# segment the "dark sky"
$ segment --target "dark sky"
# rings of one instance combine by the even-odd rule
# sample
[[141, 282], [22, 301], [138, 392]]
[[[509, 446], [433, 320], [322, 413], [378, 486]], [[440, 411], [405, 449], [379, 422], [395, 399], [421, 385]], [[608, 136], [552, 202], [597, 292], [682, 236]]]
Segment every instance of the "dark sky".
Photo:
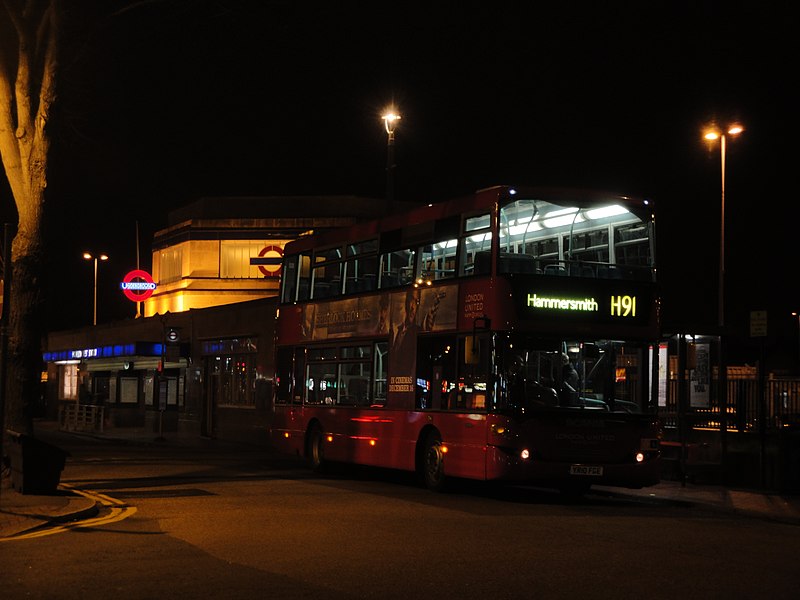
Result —
[[[49, 210], [59, 308], [52, 315], [54, 329], [90, 324], [92, 268], [79, 257], [84, 248], [109, 252], [113, 261], [100, 267], [99, 321], [132, 316], [134, 309], [117, 288], [124, 273], [134, 267], [138, 221], [144, 268], [149, 268], [152, 233], [166, 224], [166, 210], [208, 195], [347, 194], [381, 197], [385, 192], [386, 136], [379, 117], [384, 106], [393, 101], [403, 116], [396, 143], [398, 198], [411, 201], [436, 201], [497, 184], [586, 186], [653, 198], [658, 210], [658, 246], [667, 320], [715, 324], [719, 250], [720, 150], [709, 151], [699, 135], [704, 122], [740, 120], [748, 130], [728, 147], [726, 262], [732, 324], [745, 329], [750, 310], [769, 309], [770, 324], [797, 333], [789, 312], [799, 308], [795, 231], [799, 213], [794, 192], [798, 158], [791, 130], [796, 120], [799, 24], [786, 3], [740, 2], [349, 2], [164, 0], [107, 17], [111, 3], [101, 3], [104, 13], [71, 12], [69, 60], [65, 59]], [[4, 190], [3, 215], [11, 205]]]

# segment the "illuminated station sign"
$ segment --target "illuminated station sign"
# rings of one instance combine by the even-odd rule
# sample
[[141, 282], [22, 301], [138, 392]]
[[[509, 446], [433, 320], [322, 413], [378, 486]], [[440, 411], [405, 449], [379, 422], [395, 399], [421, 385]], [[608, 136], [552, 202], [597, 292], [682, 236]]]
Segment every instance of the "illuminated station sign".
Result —
[[120, 285], [123, 292], [128, 299], [135, 302], [140, 302], [149, 298], [154, 292], [157, 286], [150, 274], [143, 270], [136, 269], [127, 273]]

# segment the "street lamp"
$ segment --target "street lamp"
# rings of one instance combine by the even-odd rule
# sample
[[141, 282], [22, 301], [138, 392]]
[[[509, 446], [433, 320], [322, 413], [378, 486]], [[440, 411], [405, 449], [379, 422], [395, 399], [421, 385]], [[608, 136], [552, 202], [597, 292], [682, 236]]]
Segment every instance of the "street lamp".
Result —
[[98, 260], [105, 261], [110, 258], [105, 254], [94, 255], [88, 252], [84, 252], [83, 257], [86, 260], [93, 260], [94, 264], [94, 288], [93, 311], [93, 325], [97, 325], [97, 282], [98, 264]]
[[394, 172], [395, 168], [394, 151], [394, 133], [401, 116], [392, 108], [382, 115], [382, 119], [388, 136], [387, 143], [387, 199], [389, 212], [393, 212], [394, 194]]
[[720, 244], [718, 306], [718, 323], [721, 330], [725, 324], [724, 311], [724, 291], [725, 269], [725, 186], [726, 164], [726, 136], [736, 136], [744, 131], [743, 127], [738, 124], [730, 125], [725, 133], [713, 126], [706, 128], [703, 138], [711, 143], [720, 140], [721, 165], [721, 205], [720, 228]]
[[721, 458], [724, 470], [727, 461], [727, 431], [728, 427], [727, 384], [727, 366], [726, 345], [724, 341], [724, 326], [725, 322], [724, 307], [725, 259], [725, 186], [726, 164], [726, 136], [736, 136], [744, 130], [740, 124], [731, 124], [724, 133], [715, 126], [707, 127], [702, 137], [710, 143], [720, 140], [721, 166], [721, 198], [719, 266], [718, 309], [719, 343], [718, 399], [720, 419], [720, 432]]

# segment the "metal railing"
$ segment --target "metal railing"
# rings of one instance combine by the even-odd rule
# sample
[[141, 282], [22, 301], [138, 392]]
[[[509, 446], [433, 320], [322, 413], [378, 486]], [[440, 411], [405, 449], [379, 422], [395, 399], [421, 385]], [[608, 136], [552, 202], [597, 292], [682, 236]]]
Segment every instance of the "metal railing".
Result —
[[100, 405], [69, 403], [64, 403], [59, 406], [59, 428], [64, 431], [103, 432], [104, 418], [104, 407]]
[[[787, 427], [800, 426], [800, 379], [770, 378], [762, 381], [755, 377], [730, 376], [727, 380], [727, 431], [748, 432], [776, 431]], [[701, 407], [686, 407], [684, 413], [687, 422], [694, 429], [720, 430], [719, 384], [717, 379], [712, 379], [708, 405]], [[668, 384], [666, 406], [659, 407], [659, 415], [664, 426], [668, 428], [678, 426], [680, 415], [678, 381], [673, 377]], [[691, 381], [683, 384], [690, 385]]]

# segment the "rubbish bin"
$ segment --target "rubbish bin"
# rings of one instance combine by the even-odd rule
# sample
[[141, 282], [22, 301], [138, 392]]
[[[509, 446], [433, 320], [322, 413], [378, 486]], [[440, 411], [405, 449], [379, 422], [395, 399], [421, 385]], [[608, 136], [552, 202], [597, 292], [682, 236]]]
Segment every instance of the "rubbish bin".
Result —
[[8, 430], [7, 434], [10, 440], [9, 449], [12, 488], [23, 494], [40, 494], [45, 495], [55, 493], [69, 452], [25, 434], [22, 434]]

